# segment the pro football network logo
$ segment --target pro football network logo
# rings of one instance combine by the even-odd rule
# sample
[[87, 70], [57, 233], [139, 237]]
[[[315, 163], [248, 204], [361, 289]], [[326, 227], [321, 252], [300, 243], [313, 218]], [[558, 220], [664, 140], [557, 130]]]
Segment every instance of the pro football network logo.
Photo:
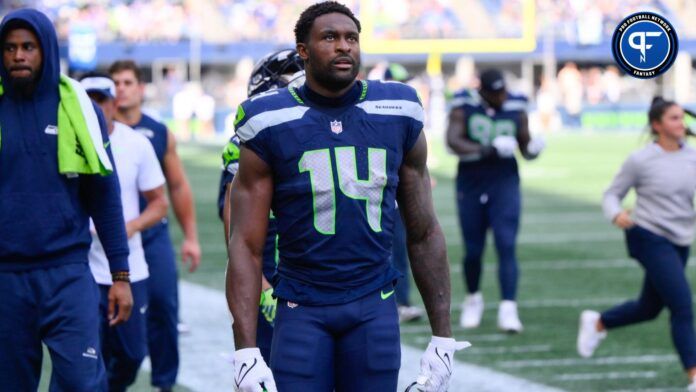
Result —
[[634, 77], [646, 79], [656, 77], [668, 70], [674, 62], [678, 51], [678, 40], [676, 32], [670, 22], [660, 15], [650, 12], [639, 12], [626, 17], [617, 27], [613, 35], [612, 44], [612, 50], [615, 61], [625, 72]]

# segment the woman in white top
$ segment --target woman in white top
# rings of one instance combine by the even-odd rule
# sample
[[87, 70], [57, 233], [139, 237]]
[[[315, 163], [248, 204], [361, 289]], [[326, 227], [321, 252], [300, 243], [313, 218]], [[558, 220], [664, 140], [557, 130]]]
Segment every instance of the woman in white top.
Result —
[[[685, 273], [691, 243], [694, 239], [695, 214], [693, 202], [696, 185], [696, 150], [684, 142], [688, 132], [684, 122], [685, 110], [676, 103], [657, 97], [653, 101], [648, 114], [650, 126], [655, 140], [643, 148], [631, 154], [604, 194], [603, 207], [605, 215], [615, 225], [625, 231], [628, 252], [646, 271], [641, 293], [638, 298], [616, 306], [602, 313], [586, 310], [581, 313], [577, 347], [579, 354], [584, 357], [590, 357], [609, 330], [650, 320], [656, 318], [665, 307], [669, 309], [672, 339], [683, 366], [689, 377], [689, 391], [696, 391], [696, 336], [693, 325], [692, 294]], [[620, 203], [631, 188], [635, 190], [637, 197], [635, 211], [623, 209]]]

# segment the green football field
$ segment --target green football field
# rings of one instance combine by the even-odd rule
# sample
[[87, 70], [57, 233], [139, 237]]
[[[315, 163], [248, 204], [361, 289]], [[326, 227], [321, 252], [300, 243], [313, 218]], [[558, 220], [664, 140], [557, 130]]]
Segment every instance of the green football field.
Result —
[[[578, 316], [582, 309], [602, 310], [636, 295], [642, 282], [642, 272], [638, 265], [627, 258], [621, 232], [610, 225], [602, 216], [600, 204], [602, 192], [631, 150], [639, 148], [648, 140], [644, 134], [566, 134], [548, 137], [548, 148], [538, 160], [520, 163], [523, 189], [523, 216], [518, 248], [521, 276], [518, 302], [525, 331], [519, 335], [502, 334], [496, 330], [497, 304], [499, 300], [495, 251], [490, 240], [486, 253], [483, 286], [486, 309], [482, 326], [475, 331], [464, 331], [457, 326], [464, 289], [461, 275], [462, 243], [456, 217], [453, 178], [457, 159], [447, 155], [441, 141], [431, 141], [431, 173], [438, 182], [433, 190], [436, 209], [447, 238], [449, 259], [452, 267], [452, 317], [456, 338], [470, 340], [475, 346], [457, 355], [457, 359], [544, 384], [574, 391], [645, 390], [682, 390], [687, 383], [670, 341], [668, 313], [664, 312], [656, 321], [611, 332], [592, 359], [579, 359], [575, 350]], [[200, 238], [203, 250], [203, 264], [195, 274], [180, 272], [181, 279], [222, 290], [226, 257], [221, 227], [216, 210], [221, 146], [180, 145], [180, 152], [195, 193]], [[430, 334], [426, 321], [402, 326], [402, 339], [405, 343], [423, 349], [429, 340]], [[147, 373], [142, 373], [133, 391], [149, 391]], [[415, 290], [411, 297], [416, 302], [421, 301]], [[175, 238], [181, 238], [175, 228]]]

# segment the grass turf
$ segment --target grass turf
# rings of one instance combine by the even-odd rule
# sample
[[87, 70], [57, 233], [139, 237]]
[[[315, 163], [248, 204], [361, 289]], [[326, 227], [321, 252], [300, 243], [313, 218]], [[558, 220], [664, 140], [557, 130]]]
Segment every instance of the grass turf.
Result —
[[[577, 391], [635, 390], [645, 388], [683, 388], [686, 382], [671, 344], [667, 311], [653, 322], [613, 331], [598, 350], [594, 359], [580, 360], [575, 351], [578, 315], [585, 308], [603, 309], [637, 294], [642, 280], [642, 270], [627, 258], [621, 233], [602, 218], [600, 205], [601, 193], [628, 154], [646, 143], [646, 137], [635, 133], [613, 134], [566, 133], [548, 138], [548, 148], [538, 160], [531, 162], [520, 161], [523, 192], [523, 214], [518, 250], [521, 273], [519, 292], [520, 314], [526, 329], [521, 335], [507, 335], [497, 332], [495, 323], [498, 286], [495, 271], [495, 252], [490, 240], [486, 253], [482, 287], [488, 307], [481, 327], [474, 331], [464, 331], [454, 326], [457, 338], [470, 340], [475, 346], [458, 356], [459, 360], [477, 364], [538, 382]], [[197, 273], [179, 272], [182, 279], [222, 290], [226, 257], [221, 224], [217, 216], [216, 204], [221, 146], [181, 145], [179, 149], [195, 194], [199, 232], [203, 253], [203, 262]], [[441, 141], [432, 141], [430, 169], [438, 184], [433, 190], [437, 213], [447, 238], [449, 260], [452, 266], [452, 321], [457, 323], [464, 290], [461, 272], [463, 249], [456, 217], [453, 179], [457, 160], [446, 153]], [[403, 326], [402, 342], [417, 347], [425, 347], [430, 335], [426, 321]], [[142, 373], [133, 391], [147, 391], [148, 374]], [[173, 224], [174, 243], [179, 244], [180, 232]], [[415, 290], [411, 297], [417, 304], [420, 300]]]

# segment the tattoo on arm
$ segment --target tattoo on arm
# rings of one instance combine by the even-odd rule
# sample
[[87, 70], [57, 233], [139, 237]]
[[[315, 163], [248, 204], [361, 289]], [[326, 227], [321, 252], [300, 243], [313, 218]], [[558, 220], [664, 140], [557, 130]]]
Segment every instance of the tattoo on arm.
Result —
[[225, 240], [226, 250], [229, 245], [230, 238], [231, 234], [230, 226], [231, 222], [230, 211], [231, 184], [231, 183], [228, 183], [225, 188], [225, 193], [223, 205], [223, 221]]
[[[228, 261], [226, 277], [226, 295], [229, 309], [234, 318], [233, 329], [236, 349], [256, 347], [256, 337], [257, 319], [261, 288], [261, 275], [263, 247], [265, 242], [273, 188], [272, 175], [269, 166], [252, 151], [241, 147], [239, 170], [233, 181], [230, 196], [230, 207], [231, 235], [228, 248]], [[244, 224], [252, 221], [255, 224]]]
[[400, 210], [403, 217], [407, 235], [408, 252], [414, 279], [423, 299], [430, 321], [432, 332], [435, 336], [447, 337], [451, 336], [450, 316], [450, 305], [451, 297], [450, 288], [449, 265], [447, 260], [445, 238], [434, 212], [429, 173], [426, 166], [427, 154], [427, 146], [424, 134], [422, 132], [415, 146], [405, 155], [399, 174], [400, 180], [397, 196]]

